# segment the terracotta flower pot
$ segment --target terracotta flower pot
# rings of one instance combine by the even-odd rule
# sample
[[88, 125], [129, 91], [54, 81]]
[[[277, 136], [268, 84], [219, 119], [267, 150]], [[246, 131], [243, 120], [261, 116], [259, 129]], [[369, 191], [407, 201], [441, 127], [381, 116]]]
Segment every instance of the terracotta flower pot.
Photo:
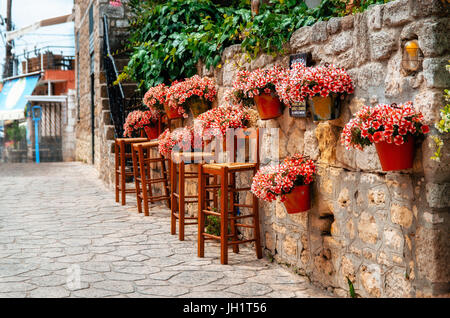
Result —
[[149, 140], [155, 139], [158, 138], [159, 134], [158, 133], [158, 126], [145, 126], [144, 129], [146, 135]]
[[284, 203], [287, 213], [291, 214], [303, 212], [310, 210], [311, 206], [310, 193], [310, 185], [302, 185], [300, 186], [296, 186], [290, 193], [286, 195], [286, 199]]
[[173, 119], [180, 118], [183, 116], [176, 111], [178, 110], [174, 110], [166, 104], [164, 104], [164, 109], [169, 119]]
[[340, 103], [341, 99], [339, 95], [335, 94], [331, 94], [327, 97], [315, 96], [307, 100], [311, 108], [313, 116], [314, 121], [326, 120], [330, 120], [337, 119], [340, 113]]
[[383, 171], [388, 171], [409, 169], [413, 167], [414, 155], [414, 149], [415, 141], [414, 137], [409, 135], [406, 142], [401, 145], [397, 145], [394, 143], [388, 143], [384, 141], [383, 142], [375, 143], [375, 145], [382, 168]]
[[206, 112], [207, 111], [211, 108], [211, 104], [206, 101], [202, 98], [195, 97], [190, 99], [189, 99], [187, 103], [188, 107], [190, 108], [194, 118], [195, 118], [202, 113]]
[[275, 97], [270, 94], [262, 93], [262, 94], [254, 96], [254, 100], [260, 117], [263, 120], [273, 119], [282, 116], [282, 106], [280, 100], [276, 97]]

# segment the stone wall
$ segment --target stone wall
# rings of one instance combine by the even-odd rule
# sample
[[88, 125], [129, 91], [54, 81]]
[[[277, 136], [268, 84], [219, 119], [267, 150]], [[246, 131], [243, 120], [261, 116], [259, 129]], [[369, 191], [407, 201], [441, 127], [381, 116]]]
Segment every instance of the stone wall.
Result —
[[[449, 295], [450, 270], [448, 264], [450, 253], [449, 233], [450, 223], [450, 163], [449, 142], [447, 142], [440, 162], [429, 160], [434, 150], [430, 136], [416, 150], [414, 168], [409, 171], [382, 172], [374, 146], [362, 151], [347, 151], [339, 142], [341, 129], [362, 105], [411, 101], [424, 114], [428, 124], [433, 125], [439, 115], [439, 109], [443, 104], [443, 89], [450, 86], [450, 77], [445, 68], [450, 55], [447, 33], [450, 25], [448, 6], [444, 8], [440, 0], [398, 0], [387, 4], [374, 6], [362, 13], [317, 23], [313, 26], [301, 28], [294, 33], [287, 48], [290, 53], [311, 52], [315, 64], [332, 63], [348, 70], [356, 86], [355, 93], [348, 97], [341, 110], [341, 118], [332, 121], [314, 122], [310, 119], [291, 118], [287, 108], [277, 120], [259, 121], [260, 127], [280, 129], [279, 153], [281, 158], [296, 152], [303, 152], [318, 163], [318, 176], [313, 188], [313, 208], [308, 212], [295, 215], [287, 214], [282, 203], [268, 203], [261, 201], [262, 235], [267, 252], [279, 262], [291, 265], [298, 273], [308, 276], [312, 282], [343, 296], [349, 296], [349, 280], [353, 285], [357, 294], [364, 297], [397, 297]], [[225, 90], [230, 87], [239, 67], [253, 69], [278, 63], [288, 66], [289, 55], [274, 58], [264, 54], [249, 63], [237, 45], [225, 49], [222, 60], [223, 67], [212, 70], [203, 69], [202, 75], [214, 75], [219, 86], [219, 99], [222, 104]], [[403, 43], [417, 38], [424, 59], [418, 72], [405, 72], [401, 65]], [[252, 182], [249, 175], [241, 177], [241, 182]], [[251, 199], [249, 194], [243, 200]]]
[[62, 141], [63, 147], [62, 151], [63, 161], [75, 161], [75, 135], [76, 113], [76, 90], [68, 90], [68, 96], [67, 103], [65, 106], [65, 124], [63, 130], [63, 137]]
[[[128, 35], [128, 19], [125, 5], [114, 7], [109, 4], [109, 0], [75, 0], [74, 8], [75, 14], [75, 33], [78, 38], [79, 47], [77, 57], [77, 65], [79, 69], [78, 92], [79, 113], [76, 128], [76, 159], [84, 162], [93, 163], [106, 185], [112, 186], [114, 171], [114, 158], [111, 150], [114, 137], [114, 128], [111, 122], [105, 76], [103, 68], [103, 39], [104, 35], [103, 24], [103, 14], [107, 15], [109, 23], [109, 36], [111, 52], [115, 52], [123, 48], [123, 43]], [[91, 108], [91, 62], [93, 66], [94, 95], [93, 99], [94, 107], [94, 141], [92, 137], [91, 119], [92, 115]], [[92, 4], [93, 10], [93, 30], [92, 35], [93, 51], [90, 53], [89, 16], [89, 8]], [[126, 63], [120, 55], [115, 57], [119, 73]], [[92, 141], [94, 145], [94, 157], [92, 157]]]

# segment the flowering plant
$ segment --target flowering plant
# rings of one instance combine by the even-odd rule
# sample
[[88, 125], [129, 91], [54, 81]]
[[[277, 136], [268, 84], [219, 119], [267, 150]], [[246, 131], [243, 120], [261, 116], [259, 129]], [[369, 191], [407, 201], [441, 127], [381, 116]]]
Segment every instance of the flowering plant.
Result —
[[236, 105], [234, 106], [219, 106], [199, 115], [194, 121], [195, 130], [206, 139], [212, 135], [225, 135], [228, 128], [244, 128], [248, 127], [250, 116], [247, 110], [241, 106]]
[[132, 112], [128, 114], [124, 126], [124, 137], [139, 137], [142, 129], [146, 126], [155, 126], [158, 120], [159, 116], [157, 112], [151, 109], [146, 111], [137, 110]]
[[144, 104], [148, 107], [160, 113], [164, 110], [164, 104], [166, 101], [167, 88], [165, 84], [163, 83], [156, 86], [150, 88], [145, 94], [143, 100]]
[[374, 107], [364, 106], [355, 114], [355, 118], [351, 119], [345, 126], [341, 135], [341, 142], [347, 149], [354, 148], [361, 150], [368, 145], [385, 141], [396, 145], [400, 145], [407, 141], [408, 136], [420, 137], [429, 132], [429, 127], [423, 123], [423, 115], [414, 109], [411, 101], [399, 106], [393, 105], [380, 104]]
[[286, 76], [282, 76], [276, 88], [281, 99], [285, 104], [290, 106], [294, 104], [302, 103], [309, 97], [319, 96], [326, 97], [333, 93], [343, 93], [352, 94], [354, 90], [353, 84], [351, 79], [344, 69], [337, 68], [333, 65], [326, 65], [314, 67], [305, 67], [305, 65], [301, 63], [294, 63], [291, 69]]
[[118, 7], [122, 6], [121, 0], [111, 0], [109, 3], [111, 6]]
[[184, 126], [186, 127], [176, 129], [172, 132], [167, 128], [158, 138], [158, 149], [161, 154], [166, 157], [170, 157], [173, 150], [183, 151], [186, 152], [193, 151], [197, 149], [201, 149], [203, 145], [202, 137], [195, 133], [193, 126]]
[[279, 195], [282, 202], [286, 200], [285, 195], [290, 193], [296, 186], [310, 184], [314, 179], [316, 169], [313, 161], [305, 158], [300, 154], [295, 154], [286, 158], [281, 164], [274, 166], [267, 166], [260, 169], [254, 177], [251, 187], [251, 191], [259, 198], [266, 201], [271, 202], [276, 199]]
[[188, 104], [189, 101], [195, 98], [208, 102], [213, 102], [217, 92], [215, 86], [215, 80], [207, 77], [200, 78], [202, 77], [195, 75], [180, 82], [175, 82], [168, 88], [166, 98], [169, 107], [176, 111], [185, 118], [187, 118]]
[[251, 72], [245, 69], [240, 69], [237, 73], [235, 78], [232, 84], [232, 88], [227, 90], [224, 97], [226, 101], [233, 105], [239, 104], [245, 107], [251, 107], [254, 103], [253, 98], [248, 98], [245, 94], [246, 85], [248, 81], [249, 76]]

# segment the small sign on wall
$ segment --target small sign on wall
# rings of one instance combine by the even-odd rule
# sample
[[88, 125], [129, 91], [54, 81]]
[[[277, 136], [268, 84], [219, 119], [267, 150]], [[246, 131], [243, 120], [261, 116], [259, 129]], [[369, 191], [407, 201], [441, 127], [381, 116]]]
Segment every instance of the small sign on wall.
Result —
[[[289, 67], [290, 65], [291, 68], [294, 63], [302, 63], [307, 66], [311, 66], [311, 53], [299, 53], [290, 56]], [[292, 105], [290, 109], [289, 110], [290, 116], [293, 117], [303, 118], [307, 117], [306, 102], [305, 100], [305, 102]]]

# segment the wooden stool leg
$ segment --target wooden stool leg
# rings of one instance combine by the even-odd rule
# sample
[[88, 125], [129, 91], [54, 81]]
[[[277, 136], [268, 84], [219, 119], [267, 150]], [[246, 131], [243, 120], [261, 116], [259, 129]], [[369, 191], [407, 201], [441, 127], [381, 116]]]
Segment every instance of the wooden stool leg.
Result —
[[220, 199], [221, 207], [221, 235], [220, 233], [221, 238], [220, 242], [221, 248], [221, 264], [228, 264], [228, 168], [225, 166], [221, 172], [221, 195]]
[[205, 225], [205, 215], [203, 212], [206, 206], [205, 203], [205, 197], [206, 191], [203, 172], [202, 164], [199, 164], [198, 167], [198, 257], [204, 257], [204, 236], [203, 236]]
[[181, 161], [179, 165], [179, 188], [178, 209], [179, 233], [179, 240], [182, 241], [184, 240], [185, 217], [185, 165], [183, 161]]
[[168, 197], [167, 201], [167, 205], [170, 210], [171, 208], [171, 200], [169, 197], [170, 195], [168, 180], [168, 175], [165, 164], [165, 160], [162, 155], [159, 154], [159, 155], [161, 159], [161, 175], [164, 180], [163, 184], [164, 186], [164, 194], [167, 198]]
[[176, 202], [177, 198], [175, 197], [177, 182], [177, 172], [176, 165], [171, 159], [169, 163], [170, 165], [170, 174], [171, 182], [170, 180], [171, 186], [171, 234], [174, 235], [176, 234], [176, 216], [175, 214], [177, 210], [177, 206]]
[[142, 147], [139, 147], [138, 156], [139, 156], [140, 168], [141, 181], [142, 189], [142, 200], [144, 208], [144, 215], [147, 216], [149, 215], [148, 196], [147, 187], [146, 170], [147, 166], [145, 162], [143, 151]]
[[[230, 176], [230, 200], [231, 210], [229, 214], [232, 218], [233, 217], [237, 216], [237, 209], [234, 203], [235, 203], [234, 199], [236, 186], [236, 182], [235, 173], [231, 173]], [[234, 241], [238, 241], [238, 236], [236, 224], [237, 223], [235, 219], [231, 219], [230, 225], [231, 229], [231, 233]], [[239, 253], [239, 245], [235, 243], [232, 247], [234, 253]]]
[[136, 196], [137, 201], [138, 213], [141, 213], [142, 211], [142, 201], [140, 197], [141, 192], [140, 189], [140, 182], [138, 181], [139, 171], [138, 165], [140, 165], [140, 162], [138, 162], [138, 158], [135, 151], [132, 146], [132, 150], [133, 170], [135, 182]]
[[[253, 207], [252, 211], [254, 215], [254, 223], [255, 229], [254, 227], [255, 235], [255, 245], [257, 258], [260, 259], [262, 258], [262, 251], [260, 235], [260, 231], [259, 210], [259, 202], [257, 197], [252, 193], [253, 201], [252, 203]], [[257, 169], [254, 170], [254, 176], [257, 172]]]
[[125, 142], [121, 140], [120, 145], [120, 155], [121, 153], [120, 159], [121, 165], [120, 163], [121, 179], [121, 204], [124, 205], [126, 204], [126, 188], [125, 190], [126, 184], [126, 177], [125, 172], [126, 174], [126, 169], [125, 146]]
[[119, 148], [116, 140], [114, 145], [115, 157], [115, 201], [118, 203], [120, 201], [119, 196], [119, 173], [118, 168], [119, 170], [119, 159], [120, 161], [119, 152]]
[[[148, 163], [146, 166], [147, 170], [146, 179], [147, 182], [146, 183], [152, 179], [151, 177], [152, 169], [152, 164], [153, 163], [149, 162]], [[150, 200], [150, 203], [154, 204], [153, 197], [153, 193], [151, 181], [148, 184], [148, 192]], [[150, 149], [146, 149], [146, 153], [145, 154], [146, 158], [151, 158], [151, 151]]]

